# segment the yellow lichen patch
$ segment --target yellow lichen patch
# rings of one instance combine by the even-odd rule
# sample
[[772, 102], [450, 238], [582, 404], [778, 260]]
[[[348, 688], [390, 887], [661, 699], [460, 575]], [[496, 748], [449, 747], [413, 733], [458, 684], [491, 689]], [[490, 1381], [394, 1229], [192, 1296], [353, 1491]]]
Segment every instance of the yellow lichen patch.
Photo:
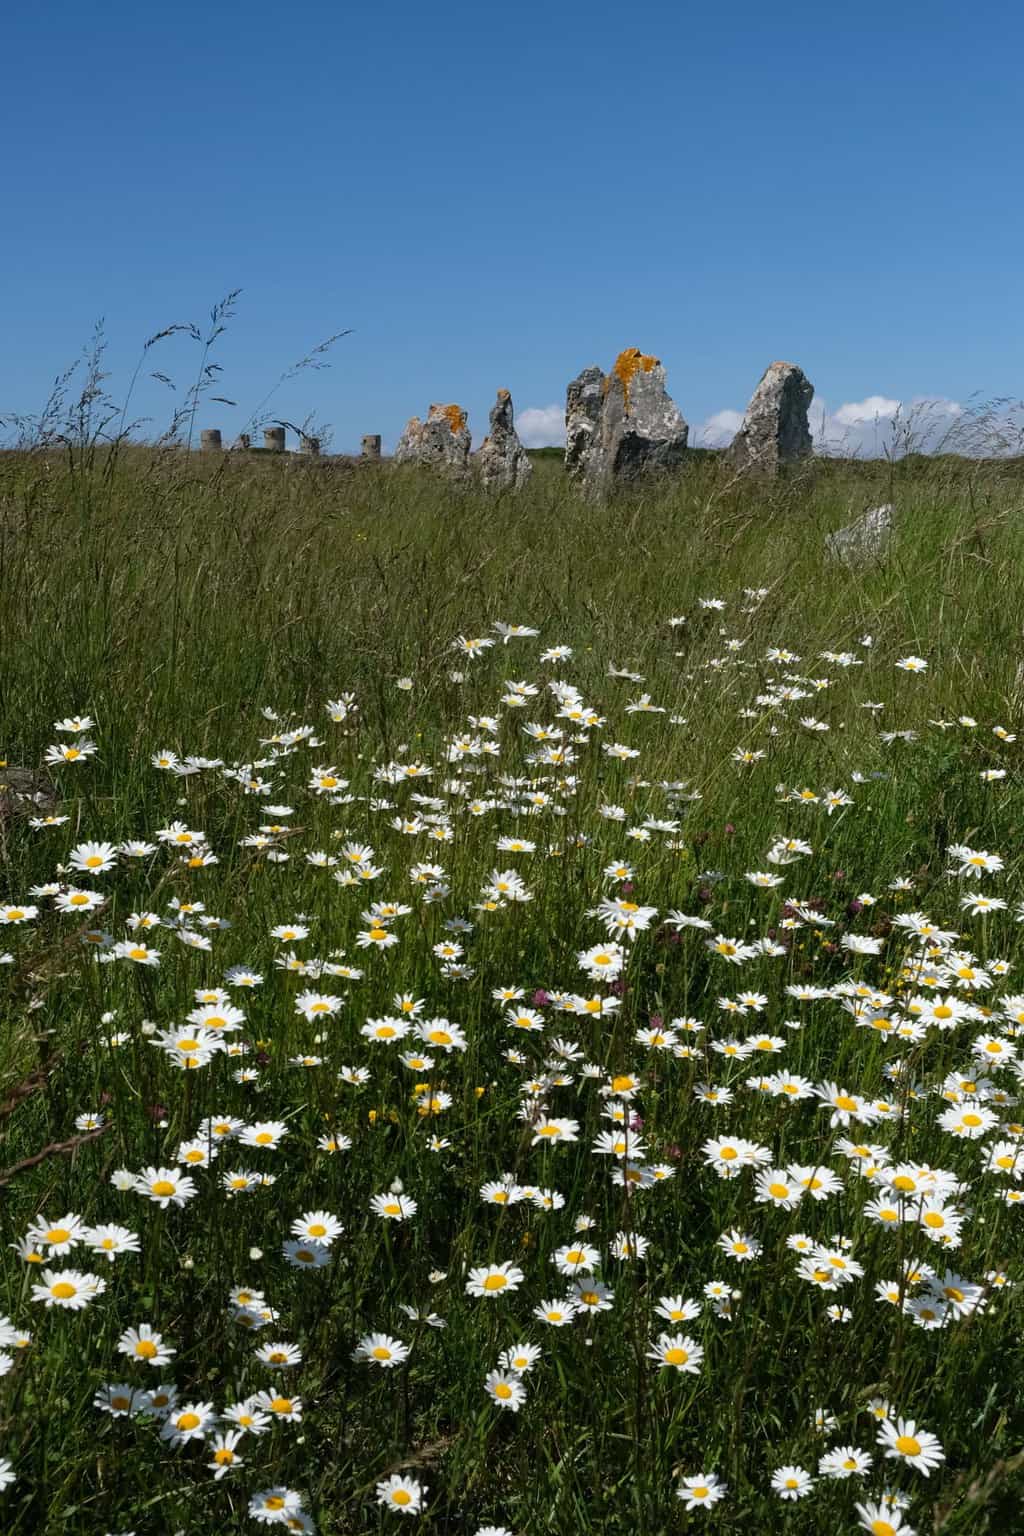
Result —
[[433, 408], [441, 416], [446, 419], [453, 434], [462, 431], [465, 427], [467, 419], [467, 412], [454, 403]]
[[510, 397], [510, 391], [505, 388], [500, 388], [497, 392], [497, 396], [499, 400], [504, 401], [508, 400]]
[[622, 385], [625, 405], [629, 407], [629, 389], [632, 379], [640, 372], [649, 372], [658, 365], [660, 360], [652, 355], [642, 354], [638, 348], [626, 348], [619, 354], [605, 383], [605, 392], [607, 392], [613, 376], [619, 379]]

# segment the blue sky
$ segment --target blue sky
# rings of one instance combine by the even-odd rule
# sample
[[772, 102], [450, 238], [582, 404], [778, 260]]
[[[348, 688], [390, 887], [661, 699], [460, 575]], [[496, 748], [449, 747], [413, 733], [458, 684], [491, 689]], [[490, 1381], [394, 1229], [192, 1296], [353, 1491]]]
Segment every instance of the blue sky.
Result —
[[[665, 361], [670, 391], [693, 426], [729, 424], [773, 358], [801, 363], [833, 419], [868, 417], [900, 400], [1024, 394], [1020, 81], [1024, 12], [1001, 3], [864, 3], [843, 9], [797, 0], [710, 8], [656, 0], [546, 4], [325, 4], [77, 4], [54, 0], [6, 14], [0, 80], [5, 167], [0, 250], [0, 409], [38, 410], [53, 379], [105, 316], [113, 392], [123, 391], [145, 337], [167, 324], [202, 318], [229, 288], [243, 289], [236, 318], [217, 346], [222, 388], [241, 408], [205, 405], [199, 423], [234, 433], [283, 371], [329, 333], [350, 326], [327, 371], [304, 373], [273, 396], [272, 409], [294, 421], [312, 411], [332, 425], [339, 450], [378, 430], [392, 444], [406, 419], [436, 400], [465, 404], [478, 440], [497, 387], [509, 387], [523, 416], [536, 441], [556, 426], [566, 382], [582, 367], [636, 344]], [[195, 346], [178, 337], [152, 352], [151, 362], [188, 387], [197, 361]], [[162, 429], [173, 405], [166, 388], [143, 379], [136, 406]]]

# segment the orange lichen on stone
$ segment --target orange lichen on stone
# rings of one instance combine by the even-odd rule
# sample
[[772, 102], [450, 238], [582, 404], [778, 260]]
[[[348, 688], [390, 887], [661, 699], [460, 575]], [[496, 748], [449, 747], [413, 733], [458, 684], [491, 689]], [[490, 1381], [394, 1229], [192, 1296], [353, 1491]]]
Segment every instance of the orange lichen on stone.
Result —
[[647, 373], [660, 364], [660, 360], [652, 355], [642, 354], [637, 347], [626, 349], [619, 354], [605, 383], [606, 394], [612, 377], [617, 377], [622, 384], [625, 406], [629, 406], [629, 389], [631, 381], [641, 371]]
[[466, 411], [454, 403], [440, 408], [440, 414], [446, 419], [453, 434], [462, 431], [466, 425], [467, 415]]

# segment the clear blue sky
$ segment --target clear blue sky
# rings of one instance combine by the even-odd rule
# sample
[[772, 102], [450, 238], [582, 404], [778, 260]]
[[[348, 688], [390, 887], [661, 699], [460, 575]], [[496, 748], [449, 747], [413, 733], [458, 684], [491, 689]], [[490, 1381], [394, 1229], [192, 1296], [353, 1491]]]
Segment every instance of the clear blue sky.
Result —
[[[518, 410], [560, 402], [572, 374], [635, 343], [665, 360], [671, 392], [692, 424], [744, 404], [765, 365], [777, 356], [799, 361], [831, 408], [872, 395], [895, 397], [1024, 394], [1022, 119], [1024, 12], [1004, 3], [866, 3], [841, 9], [807, 0], [697, 7], [679, 0], [501, 5], [447, 3], [163, 4], [53, 2], [7, 8], [0, 66], [0, 113], [6, 150], [0, 218], [0, 408], [39, 409], [51, 379], [105, 316], [115, 391], [125, 383], [144, 337], [171, 321], [199, 320], [228, 288], [243, 288], [238, 316], [218, 347], [223, 391], [247, 409], [204, 408], [201, 423], [234, 431], [285, 368], [330, 331], [352, 326], [327, 372], [304, 375], [274, 399], [293, 420], [315, 408], [345, 449], [374, 429], [393, 442], [406, 418], [438, 399], [466, 404], [478, 439], [497, 386], [511, 388]], [[178, 339], [152, 357], [185, 385], [195, 349]], [[156, 385], [140, 390], [139, 405], [164, 425], [171, 400]]]

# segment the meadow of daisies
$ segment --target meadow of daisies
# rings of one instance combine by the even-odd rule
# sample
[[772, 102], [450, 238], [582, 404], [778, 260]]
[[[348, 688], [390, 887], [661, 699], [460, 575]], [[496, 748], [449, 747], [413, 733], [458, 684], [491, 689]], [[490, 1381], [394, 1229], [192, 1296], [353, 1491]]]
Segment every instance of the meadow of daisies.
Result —
[[[490, 503], [409, 474], [329, 475], [141, 456], [116, 464], [14, 456], [0, 466], [4, 627], [0, 756], [36, 778], [0, 793], [0, 1527], [7, 1536], [194, 1536], [419, 1529], [458, 1536], [769, 1531], [964, 1536], [1017, 1529], [1024, 1473], [1021, 1330], [1024, 1283], [1024, 900], [1021, 851], [1022, 572], [1018, 484], [1008, 472], [836, 465], [784, 486], [733, 486], [709, 463], [674, 488], [600, 508], [579, 506], [550, 471], [518, 502]], [[884, 490], [902, 514], [885, 559], [853, 570], [827, 563], [822, 538]]]

